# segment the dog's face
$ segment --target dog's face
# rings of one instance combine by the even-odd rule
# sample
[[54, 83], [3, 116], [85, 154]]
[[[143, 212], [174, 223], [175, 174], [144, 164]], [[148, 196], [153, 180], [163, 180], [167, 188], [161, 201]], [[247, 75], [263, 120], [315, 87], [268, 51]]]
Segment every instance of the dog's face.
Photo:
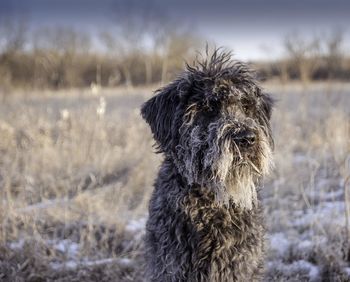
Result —
[[273, 143], [270, 127], [270, 121], [272, 106], [272, 101], [270, 97], [263, 93], [246, 67], [238, 62], [229, 62], [230, 54], [215, 52], [208, 62], [201, 63], [196, 67], [188, 67], [183, 76], [164, 88], [158, 91], [156, 96], [145, 103], [142, 109], [142, 115], [150, 125], [159, 149], [172, 159], [178, 170], [186, 180], [189, 185], [199, 185], [213, 190], [217, 196], [217, 200], [226, 202], [232, 198], [237, 204], [250, 209], [255, 198], [255, 184], [259, 176], [267, 173], [271, 165], [271, 150]]

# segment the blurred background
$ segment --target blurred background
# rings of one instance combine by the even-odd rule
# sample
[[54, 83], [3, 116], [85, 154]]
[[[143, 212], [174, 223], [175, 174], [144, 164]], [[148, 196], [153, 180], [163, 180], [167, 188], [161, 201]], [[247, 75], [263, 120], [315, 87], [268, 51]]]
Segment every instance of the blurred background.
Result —
[[101, 0], [1, 0], [0, 8], [0, 281], [143, 281], [142, 239], [152, 185], [162, 157], [154, 152], [150, 131], [139, 115], [140, 105], [153, 95], [153, 91], [171, 81], [209, 45], [232, 50], [235, 59], [244, 61], [253, 68], [265, 91], [277, 100], [272, 120], [275, 142], [275, 169], [265, 181], [261, 190], [267, 229], [266, 281], [350, 281], [350, 29], [350, 2], [343, 0], [327, 1], [255, 0], [243, 1], [155, 0], [151, 1]]

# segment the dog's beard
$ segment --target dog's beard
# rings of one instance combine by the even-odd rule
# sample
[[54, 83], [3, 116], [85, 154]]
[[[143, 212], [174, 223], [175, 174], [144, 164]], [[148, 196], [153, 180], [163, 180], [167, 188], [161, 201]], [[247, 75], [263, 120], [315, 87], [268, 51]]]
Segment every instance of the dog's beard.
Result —
[[250, 209], [252, 208], [257, 199], [256, 185], [260, 176], [268, 174], [272, 165], [271, 149], [269, 143], [262, 139], [255, 149], [255, 154], [253, 158], [241, 151], [237, 145], [231, 140], [226, 139], [221, 147], [221, 152], [218, 156], [217, 160], [212, 163], [212, 167], [214, 179], [219, 189], [215, 189], [217, 201], [226, 203], [231, 199], [235, 204], [243, 208]]
[[231, 199], [238, 206], [248, 209], [252, 208], [257, 199], [256, 186], [259, 176], [267, 174], [272, 166], [272, 160], [270, 144], [262, 130], [257, 129], [259, 142], [254, 149], [254, 153], [243, 152], [233, 140], [232, 134], [241, 129], [235, 124], [227, 124], [219, 121], [210, 124], [206, 133], [199, 126], [181, 128], [181, 135], [179, 144], [176, 148], [175, 162], [180, 172], [186, 179], [189, 185], [197, 184], [214, 192], [215, 198], [220, 204], [228, 204]]

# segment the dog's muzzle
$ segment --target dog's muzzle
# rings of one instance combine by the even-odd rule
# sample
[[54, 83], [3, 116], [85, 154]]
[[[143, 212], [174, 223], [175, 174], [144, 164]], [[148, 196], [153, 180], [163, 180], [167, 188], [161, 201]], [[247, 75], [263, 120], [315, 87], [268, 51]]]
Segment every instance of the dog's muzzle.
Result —
[[256, 134], [251, 130], [247, 129], [242, 131], [241, 131], [234, 135], [233, 138], [234, 141], [237, 145], [238, 146], [242, 148], [249, 148], [253, 146], [256, 142]]

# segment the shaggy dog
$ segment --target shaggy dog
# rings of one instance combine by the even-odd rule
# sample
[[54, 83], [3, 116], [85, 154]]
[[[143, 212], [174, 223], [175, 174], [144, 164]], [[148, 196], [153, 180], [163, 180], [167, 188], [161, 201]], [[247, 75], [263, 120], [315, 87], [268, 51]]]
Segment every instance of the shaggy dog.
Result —
[[261, 278], [263, 268], [264, 234], [262, 215], [257, 193], [257, 186], [259, 178], [267, 173], [271, 165], [271, 149], [273, 145], [269, 121], [271, 116], [272, 100], [257, 84], [248, 68], [244, 64], [231, 60], [231, 54], [216, 50], [213, 54], [191, 66], [176, 80], [160, 90], [156, 91], [156, 95], [144, 104], [141, 111], [143, 117], [150, 126], [159, 151], [163, 153], [165, 157], [161, 166], [149, 207], [149, 217], [146, 227], [146, 272], [148, 281], [219, 281], [253, 281]]

